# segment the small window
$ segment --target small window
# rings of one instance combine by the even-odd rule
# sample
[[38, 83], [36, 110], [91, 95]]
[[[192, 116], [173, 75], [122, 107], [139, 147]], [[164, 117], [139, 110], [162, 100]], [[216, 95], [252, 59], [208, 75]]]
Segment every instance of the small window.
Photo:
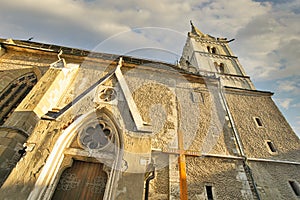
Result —
[[208, 45], [207, 48], [208, 52], [210, 52], [210, 47]]
[[255, 119], [257, 126], [262, 127], [262, 123], [260, 119], [261, 118], [255, 117]]
[[267, 144], [271, 152], [275, 153], [277, 151], [274, 145], [271, 141], [267, 141]]
[[222, 72], [222, 75], [225, 71], [224, 63], [220, 63], [219, 68], [221, 74]]
[[213, 195], [212, 186], [208, 185], [205, 186], [206, 190], [207, 200], [213, 200]]
[[216, 49], [217, 48], [213, 47], [212, 46], [211, 53], [216, 54], [217, 52], [216, 53]]
[[298, 183], [295, 181], [289, 181], [289, 183], [294, 192], [297, 197], [300, 197], [300, 188], [299, 183]]
[[195, 103], [204, 103], [203, 96], [201, 92], [193, 92], [191, 93], [192, 101]]

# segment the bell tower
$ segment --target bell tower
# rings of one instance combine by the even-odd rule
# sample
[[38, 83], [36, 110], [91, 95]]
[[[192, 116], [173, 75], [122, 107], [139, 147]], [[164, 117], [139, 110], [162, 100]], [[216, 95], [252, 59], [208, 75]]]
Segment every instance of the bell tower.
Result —
[[234, 87], [253, 90], [255, 87], [251, 81], [249, 76], [247, 76], [243, 68], [239, 62], [237, 57], [234, 55], [229, 47], [228, 43], [234, 40], [234, 39], [228, 41], [226, 38], [216, 38], [207, 34], [202, 33], [191, 21], [191, 30], [188, 35], [183, 51], [182, 56], [180, 60], [180, 67], [193, 73], [201, 74], [204, 73], [215, 73], [216, 76], [219, 76], [223, 86]]

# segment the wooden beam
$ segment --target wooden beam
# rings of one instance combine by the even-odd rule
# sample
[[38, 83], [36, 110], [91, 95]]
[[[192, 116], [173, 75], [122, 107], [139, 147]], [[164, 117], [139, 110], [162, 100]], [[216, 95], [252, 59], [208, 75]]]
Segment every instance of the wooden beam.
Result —
[[179, 167], [180, 183], [180, 199], [183, 200], [187, 200], [188, 198], [187, 186], [186, 171], [186, 163], [184, 151], [183, 135], [181, 130], [178, 131], [178, 136], [179, 154], [178, 163]]

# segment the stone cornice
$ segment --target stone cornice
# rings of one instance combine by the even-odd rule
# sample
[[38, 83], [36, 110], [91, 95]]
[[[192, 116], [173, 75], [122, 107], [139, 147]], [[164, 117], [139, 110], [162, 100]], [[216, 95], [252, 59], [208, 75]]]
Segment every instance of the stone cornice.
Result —
[[224, 86], [225, 90], [225, 93], [230, 94], [239, 94], [255, 96], [271, 96], [275, 93], [268, 91], [253, 90], [238, 88], [226, 86]]

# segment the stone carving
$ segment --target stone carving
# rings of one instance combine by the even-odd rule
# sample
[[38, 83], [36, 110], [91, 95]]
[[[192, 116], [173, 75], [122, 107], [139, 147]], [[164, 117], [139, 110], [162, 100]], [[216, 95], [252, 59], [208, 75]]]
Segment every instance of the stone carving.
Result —
[[57, 186], [57, 190], [60, 190], [67, 191], [75, 188], [79, 186], [80, 181], [76, 175], [72, 173], [64, 173], [61, 177], [61, 178]]
[[80, 139], [80, 144], [85, 147], [91, 150], [100, 150], [106, 147], [110, 144], [113, 143], [113, 137], [112, 128], [103, 120], [99, 120], [89, 124], [84, 128], [82, 130], [79, 135]]
[[117, 95], [116, 91], [112, 88], [104, 88], [106, 89], [102, 89], [100, 92], [99, 97], [102, 101], [107, 102], [114, 100], [117, 96]]
[[86, 184], [90, 189], [91, 192], [97, 194], [99, 194], [104, 193], [106, 184], [106, 177], [101, 176], [97, 176], [93, 181], [94, 182], [86, 183]]

